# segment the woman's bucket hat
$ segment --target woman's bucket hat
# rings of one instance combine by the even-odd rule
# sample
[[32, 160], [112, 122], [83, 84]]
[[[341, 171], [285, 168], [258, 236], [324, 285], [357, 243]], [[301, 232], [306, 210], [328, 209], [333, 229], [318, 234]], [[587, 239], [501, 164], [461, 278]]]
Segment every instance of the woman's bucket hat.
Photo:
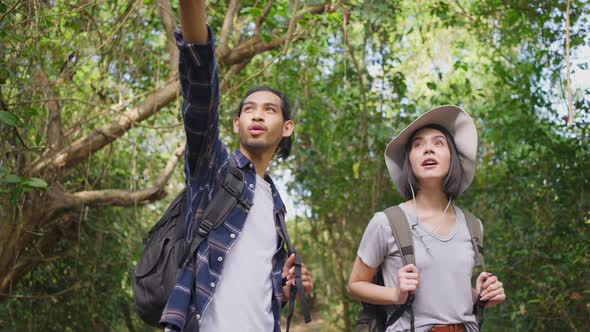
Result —
[[400, 190], [401, 181], [405, 181], [402, 177], [402, 169], [404, 161], [405, 149], [406, 144], [415, 131], [429, 124], [436, 124], [442, 126], [448, 130], [453, 137], [459, 157], [460, 163], [463, 169], [463, 177], [461, 180], [460, 193], [464, 192], [472, 182], [475, 172], [476, 158], [478, 141], [477, 134], [477, 130], [473, 120], [464, 110], [459, 107], [451, 105], [446, 105], [434, 108], [424, 113], [406, 127], [396, 136], [389, 142], [385, 150], [385, 161], [390, 175], [398, 192], [403, 195]]

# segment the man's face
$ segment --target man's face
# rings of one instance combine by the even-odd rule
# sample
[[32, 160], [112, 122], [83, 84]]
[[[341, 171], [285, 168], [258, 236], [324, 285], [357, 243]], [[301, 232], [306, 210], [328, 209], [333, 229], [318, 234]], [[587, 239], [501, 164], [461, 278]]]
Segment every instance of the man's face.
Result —
[[291, 136], [294, 126], [291, 120], [284, 121], [281, 109], [281, 101], [280, 97], [269, 91], [257, 91], [246, 98], [243, 103], [240, 116], [234, 118], [233, 125], [235, 133], [239, 134], [240, 140], [240, 146], [251, 153], [265, 153], [269, 152], [274, 153], [282, 138]]

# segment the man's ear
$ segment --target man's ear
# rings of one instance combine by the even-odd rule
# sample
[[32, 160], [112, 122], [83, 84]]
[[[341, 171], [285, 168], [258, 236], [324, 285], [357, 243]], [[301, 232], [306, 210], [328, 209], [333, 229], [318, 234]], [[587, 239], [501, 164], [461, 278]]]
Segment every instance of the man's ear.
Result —
[[239, 118], [238, 116], [234, 116], [233, 119], [233, 130], [235, 134], [239, 133]]
[[289, 137], [292, 135], [294, 128], [294, 123], [292, 120], [288, 120], [284, 122], [283, 127], [283, 132], [282, 137]]

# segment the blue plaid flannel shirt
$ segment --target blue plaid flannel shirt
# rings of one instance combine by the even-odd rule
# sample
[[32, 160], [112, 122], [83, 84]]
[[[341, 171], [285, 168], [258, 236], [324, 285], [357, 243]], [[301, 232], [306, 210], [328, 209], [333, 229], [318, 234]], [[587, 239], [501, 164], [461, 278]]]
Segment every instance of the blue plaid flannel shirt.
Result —
[[[204, 210], [219, 188], [228, 170], [228, 158], [235, 158], [237, 166], [243, 171], [245, 184], [242, 194], [252, 203], [256, 181], [256, 174], [252, 162], [238, 150], [230, 154], [219, 137], [218, 118], [219, 93], [218, 74], [214, 51], [213, 32], [208, 26], [209, 38], [207, 44], [187, 44], [183, 39], [180, 31], [176, 31], [175, 36], [180, 51], [179, 70], [183, 98], [182, 115], [186, 133], [187, 145], [185, 156], [185, 172], [187, 187], [186, 241], [189, 242], [197, 226], [202, 220]], [[247, 212], [239, 204], [231, 212], [228, 218], [222, 226], [212, 231], [185, 266], [179, 270], [176, 285], [169, 298], [160, 321], [162, 325], [182, 331], [195, 331], [195, 321], [199, 321], [211, 300], [222, 271], [226, 256], [239, 236], [247, 217]], [[267, 175], [266, 179], [271, 184], [276, 231], [278, 235], [277, 249], [272, 258], [273, 265], [271, 278], [273, 286], [272, 309], [275, 321], [274, 332], [280, 332], [280, 312], [283, 299], [282, 288], [282, 269], [286, 256], [281, 228], [277, 213], [285, 213], [285, 207], [275, 186]], [[230, 312], [227, 319], [231, 319]]]

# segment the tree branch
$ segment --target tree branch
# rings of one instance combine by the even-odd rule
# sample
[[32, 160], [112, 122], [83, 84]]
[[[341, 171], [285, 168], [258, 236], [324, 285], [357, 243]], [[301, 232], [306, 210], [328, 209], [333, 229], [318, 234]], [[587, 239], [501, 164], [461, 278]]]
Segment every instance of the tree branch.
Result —
[[331, 13], [335, 11], [338, 5], [337, 3], [324, 3], [326, 4], [311, 7], [298, 16], [296, 18], [297, 21], [304, 19], [306, 15], [310, 14], [315, 15], [322, 14], [326, 12]]
[[[276, 59], [287, 53], [289, 46], [289, 42], [302, 38], [302, 35], [297, 36], [293, 36], [294, 32], [294, 28], [296, 19], [295, 13], [299, 5], [299, 0], [296, 0], [294, 5], [292, 5], [292, 16], [289, 22], [287, 31], [285, 36], [281, 38], [273, 40], [269, 46], [270, 47], [275, 48], [281, 44], [281, 40], [284, 40], [283, 48], [281, 52], [268, 62], [263, 68], [253, 75], [244, 80], [238, 85], [236, 89], [240, 87], [251, 79], [263, 73], [269, 66], [273, 64]], [[244, 66], [250, 61], [251, 56], [241, 63], [242, 66]], [[236, 70], [236, 72], [240, 70], [240, 67], [236, 67], [236, 64], [231, 68]], [[254, 38], [259, 38], [255, 36]]]
[[0, 294], [0, 296], [8, 296], [12, 298], [33, 299], [54, 299], [64, 294], [73, 290], [79, 289], [81, 285], [80, 281], [77, 281], [75, 284], [70, 287], [67, 288], [52, 294], [27, 295], [13, 294], [6, 294], [4, 293]]
[[228, 53], [230, 52], [229, 48], [228, 43], [229, 34], [231, 29], [233, 20], [238, 11], [239, 5], [239, 0], [231, 0], [228, 6], [228, 8], [225, 16], [224, 21], [220, 35], [218, 45], [217, 52], [220, 58], [224, 57]]
[[10, 9], [9, 9], [4, 13], [0, 16], [0, 24], [4, 19], [6, 17], [19, 6], [25, 3], [25, 2], [16, 1], [12, 6]]
[[566, 69], [567, 91], [567, 97], [568, 119], [567, 124], [572, 126], [574, 115], [572, 98], [571, 81], [570, 46], [570, 0], [567, 0], [566, 13]]
[[268, 1], [265, 6], [261, 15], [256, 18], [256, 21], [254, 31], [254, 35], [259, 36], [261, 32], [262, 24], [265, 20], [273, 6], [274, 0], [268, 0]]
[[59, 201], [54, 203], [53, 209], [56, 211], [78, 207], [83, 205], [90, 206], [106, 205], [113, 206], [129, 206], [148, 201], [154, 201], [160, 199], [165, 195], [164, 188], [173, 173], [176, 166], [182, 158], [185, 150], [185, 145], [183, 142], [175, 151], [173, 155], [154, 183], [152, 187], [136, 191], [116, 190], [107, 190], [85, 191], [74, 193], [64, 193], [64, 197]]
[[233, 49], [230, 54], [226, 57], [224, 62], [227, 64], [232, 65], [245, 62], [249, 62], [251, 58], [258, 54], [263, 53], [270, 50], [278, 48], [284, 44], [287, 38], [288, 37], [284, 36], [279, 38], [274, 39], [268, 42], [260, 41], [256, 43], [244, 43], [240, 44], [237, 48]]
[[58, 99], [56, 94], [53, 90], [43, 70], [39, 69], [37, 72], [37, 80], [39, 81], [44, 97], [48, 100], [45, 104], [48, 112], [47, 135], [47, 141], [49, 149], [49, 157], [64, 147], [63, 146], [63, 135], [61, 117], [61, 106], [55, 101]]
[[170, 56], [169, 61], [171, 72], [170, 77], [176, 77], [178, 69], [178, 49], [176, 45], [174, 34], [175, 27], [176, 25], [176, 21], [171, 9], [170, 0], [157, 0], [159, 13], [161, 17], [163, 26], [166, 34], [167, 43], [167, 48]]
[[[256, 55], [279, 47], [285, 44], [288, 32], [285, 36], [277, 38], [267, 42], [261, 40], [259, 35], [254, 34], [252, 37], [245, 40], [235, 47], [227, 54], [219, 53], [219, 58], [227, 65], [232, 65], [244, 62], [244, 61], [248, 62]], [[307, 15], [315, 15], [322, 14], [326, 12], [335, 12], [337, 5], [332, 3], [325, 3], [327, 4], [311, 7], [309, 8], [299, 15], [292, 17], [289, 22], [289, 27], [293, 28], [293, 25], [298, 22], [307, 18]], [[300, 35], [291, 39], [293, 42], [304, 38]]]
[[40, 159], [33, 162], [31, 170], [34, 174], [46, 168], [65, 167], [71, 167], [86, 159], [86, 158], [123, 135], [136, 123], [144, 120], [175, 99], [179, 91], [179, 82], [175, 80], [168, 83], [163, 87], [155, 91], [144, 100], [132, 108], [123, 113], [121, 116], [100, 128], [95, 130], [86, 137], [79, 139], [60, 151], [53, 157]]
[[[116, 140], [129, 130], [135, 123], [143, 121], [154, 114], [171, 101], [175, 99], [179, 92], [179, 82], [175, 80], [156, 90], [142, 101], [105, 126], [95, 130], [87, 136], [76, 141], [59, 151], [55, 156], [41, 157], [34, 161], [30, 169], [31, 173], [37, 173], [47, 168], [66, 167], [71, 167], [83, 161], [100, 149]], [[231, 51], [227, 57], [222, 56], [220, 48], [217, 48], [216, 55], [220, 65], [240, 65], [234, 69], [241, 69], [256, 55], [279, 47], [287, 42], [287, 35], [279, 38], [266, 42], [250, 38], [241, 43]], [[323, 5], [311, 7], [295, 18], [296, 22], [305, 18], [309, 14], [318, 14], [335, 11], [337, 4], [328, 3]], [[303, 35], [294, 35], [290, 41], [303, 40]]]
[[227, 74], [223, 79], [221, 82], [220, 87], [220, 91], [221, 91], [223, 95], [224, 93], [228, 87], [229, 81], [231, 81], [227, 78], [233, 76], [238, 73], [247, 65], [248, 61], [244, 61], [244, 62], [232, 65], [232, 66]]
[[363, 160], [363, 150], [366, 146], [367, 126], [367, 117], [368, 113], [367, 106], [366, 90], [363, 77], [364, 73], [363, 68], [367, 68], [363, 65], [362, 68], [355, 55], [355, 50], [349, 42], [348, 37], [347, 28], [349, 16], [349, 12], [345, 12], [344, 16], [343, 25], [344, 42], [349, 52], [353, 66], [354, 66], [360, 90], [361, 98], [361, 115], [360, 146], [361, 148], [360, 153], [359, 160]]

